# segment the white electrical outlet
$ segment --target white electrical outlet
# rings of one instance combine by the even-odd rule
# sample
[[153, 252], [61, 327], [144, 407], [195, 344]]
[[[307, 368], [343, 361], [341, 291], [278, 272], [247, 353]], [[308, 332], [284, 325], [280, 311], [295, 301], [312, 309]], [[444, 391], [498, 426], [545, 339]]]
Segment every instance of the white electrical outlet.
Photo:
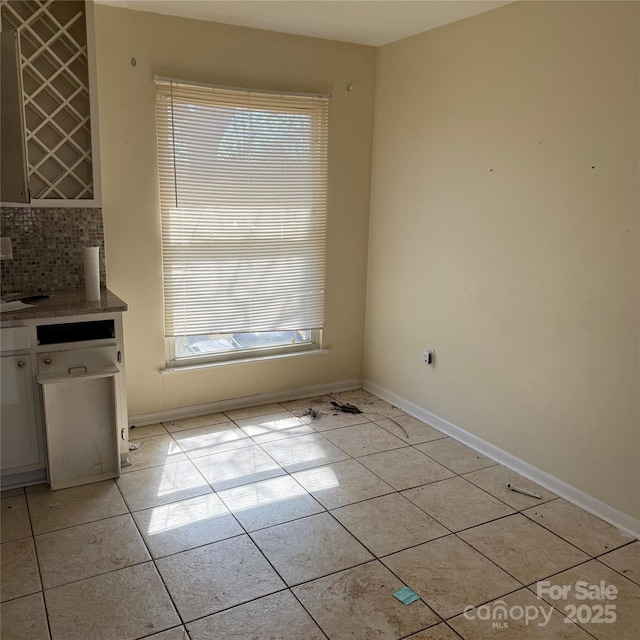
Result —
[[11, 241], [11, 237], [2, 237], [0, 240], [0, 260], [9, 260], [13, 259]]
[[432, 348], [426, 347], [423, 352], [423, 361], [425, 365], [433, 367], [435, 358], [435, 350]]

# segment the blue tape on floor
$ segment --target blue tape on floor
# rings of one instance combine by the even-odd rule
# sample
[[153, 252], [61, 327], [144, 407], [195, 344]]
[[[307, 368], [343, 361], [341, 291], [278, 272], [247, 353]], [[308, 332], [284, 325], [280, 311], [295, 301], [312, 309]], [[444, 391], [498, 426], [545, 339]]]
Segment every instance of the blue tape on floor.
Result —
[[401, 589], [393, 594], [394, 597], [404, 604], [408, 605], [421, 598], [410, 588], [405, 586]]

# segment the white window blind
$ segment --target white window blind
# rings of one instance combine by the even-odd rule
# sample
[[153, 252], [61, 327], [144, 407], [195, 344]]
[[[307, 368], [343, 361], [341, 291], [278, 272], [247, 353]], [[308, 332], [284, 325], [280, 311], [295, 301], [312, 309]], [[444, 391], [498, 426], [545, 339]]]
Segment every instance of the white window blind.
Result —
[[167, 337], [222, 333], [319, 329], [323, 324], [324, 309], [328, 123], [328, 98], [275, 94], [195, 85], [156, 78], [156, 105], [162, 236], [165, 326]]

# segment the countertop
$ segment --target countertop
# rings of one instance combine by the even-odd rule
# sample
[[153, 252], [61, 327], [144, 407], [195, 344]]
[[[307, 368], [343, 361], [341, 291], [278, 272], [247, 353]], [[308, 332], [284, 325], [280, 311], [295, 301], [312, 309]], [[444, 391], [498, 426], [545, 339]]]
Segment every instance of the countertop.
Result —
[[[1, 313], [1, 319], [2, 323], [42, 318], [72, 316], [90, 314], [113, 313], [127, 311], [127, 304], [106, 288], [102, 288], [100, 301], [86, 301], [84, 288], [51, 293], [49, 298], [27, 303], [34, 306], [17, 311]], [[3, 300], [15, 299], [20, 296], [8, 295]]]

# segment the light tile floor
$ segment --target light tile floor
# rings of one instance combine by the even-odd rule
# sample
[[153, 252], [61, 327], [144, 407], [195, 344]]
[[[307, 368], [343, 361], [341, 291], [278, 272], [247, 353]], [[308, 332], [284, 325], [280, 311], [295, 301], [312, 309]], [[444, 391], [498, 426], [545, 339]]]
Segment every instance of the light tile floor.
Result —
[[[46, 485], [2, 492], [1, 636], [3, 640], [343, 640], [392, 640], [635, 639], [640, 624], [640, 542], [361, 389], [331, 396], [231, 411], [132, 429], [131, 439], [142, 443], [119, 479], [50, 493]], [[579, 599], [579, 582], [616, 591], [612, 598]], [[391, 595], [407, 585], [421, 598], [406, 606]], [[330, 401], [352, 402], [364, 412], [358, 415], [337, 412]], [[540, 500], [507, 490], [508, 481], [540, 492]], [[566, 599], [556, 598], [558, 588], [569, 586]], [[310, 406], [318, 412], [317, 418], [306, 414]], [[577, 624], [565, 624], [568, 614]]]

